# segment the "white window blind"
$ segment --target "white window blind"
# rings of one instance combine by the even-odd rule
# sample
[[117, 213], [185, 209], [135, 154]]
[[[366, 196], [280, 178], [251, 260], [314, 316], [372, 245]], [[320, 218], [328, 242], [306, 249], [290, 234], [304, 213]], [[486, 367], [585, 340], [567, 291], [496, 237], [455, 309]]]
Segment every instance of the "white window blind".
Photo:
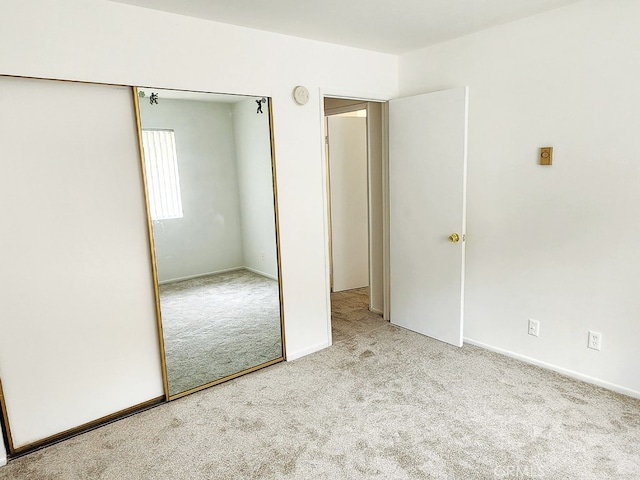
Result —
[[174, 130], [143, 130], [142, 134], [150, 211], [152, 220], [159, 220], [175, 218], [179, 218], [183, 216], [177, 159]]

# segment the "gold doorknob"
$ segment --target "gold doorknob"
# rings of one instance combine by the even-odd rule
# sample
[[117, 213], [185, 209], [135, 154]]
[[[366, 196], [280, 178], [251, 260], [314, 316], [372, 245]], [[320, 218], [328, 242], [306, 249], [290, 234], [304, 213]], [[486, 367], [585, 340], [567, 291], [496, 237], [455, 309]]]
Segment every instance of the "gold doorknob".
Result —
[[459, 234], [455, 233], [452, 233], [448, 238], [449, 241], [453, 243], [455, 243], [459, 242], [460, 238]]

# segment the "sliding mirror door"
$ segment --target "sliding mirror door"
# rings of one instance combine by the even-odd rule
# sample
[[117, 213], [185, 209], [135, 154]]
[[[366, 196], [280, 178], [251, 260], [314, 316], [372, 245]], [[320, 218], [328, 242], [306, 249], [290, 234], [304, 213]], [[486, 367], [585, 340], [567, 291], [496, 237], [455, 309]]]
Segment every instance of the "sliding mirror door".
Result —
[[284, 360], [277, 232], [277, 218], [272, 147], [270, 99], [266, 98], [139, 88], [136, 95], [140, 120], [139, 130], [147, 196], [152, 253], [157, 290], [158, 312], [164, 355], [165, 387], [169, 400], [251, 371]]

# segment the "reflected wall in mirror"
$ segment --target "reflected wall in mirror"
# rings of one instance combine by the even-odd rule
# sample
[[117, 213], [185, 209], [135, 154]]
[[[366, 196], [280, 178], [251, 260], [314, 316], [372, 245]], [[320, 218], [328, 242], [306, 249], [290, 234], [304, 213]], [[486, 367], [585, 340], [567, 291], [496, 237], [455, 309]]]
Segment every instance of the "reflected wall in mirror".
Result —
[[137, 92], [146, 189], [151, 228], [150, 235], [155, 256], [154, 274], [157, 280], [159, 313], [164, 353], [165, 387], [169, 400], [261, 367], [283, 360], [283, 340], [272, 147], [270, 100], [266, 98], [178, 91], [140, 87]]

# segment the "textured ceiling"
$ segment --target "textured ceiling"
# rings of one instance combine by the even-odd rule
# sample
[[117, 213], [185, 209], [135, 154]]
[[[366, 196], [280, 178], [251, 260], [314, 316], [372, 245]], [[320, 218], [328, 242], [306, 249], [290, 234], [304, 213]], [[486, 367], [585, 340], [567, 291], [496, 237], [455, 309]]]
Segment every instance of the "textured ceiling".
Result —
[[382, 52], [398, 54], [417, 49], [517, 19], [574, 3], [578, 0], [339, 0], [128, 0], [110, 0], [124, 3], [257, 29]]

